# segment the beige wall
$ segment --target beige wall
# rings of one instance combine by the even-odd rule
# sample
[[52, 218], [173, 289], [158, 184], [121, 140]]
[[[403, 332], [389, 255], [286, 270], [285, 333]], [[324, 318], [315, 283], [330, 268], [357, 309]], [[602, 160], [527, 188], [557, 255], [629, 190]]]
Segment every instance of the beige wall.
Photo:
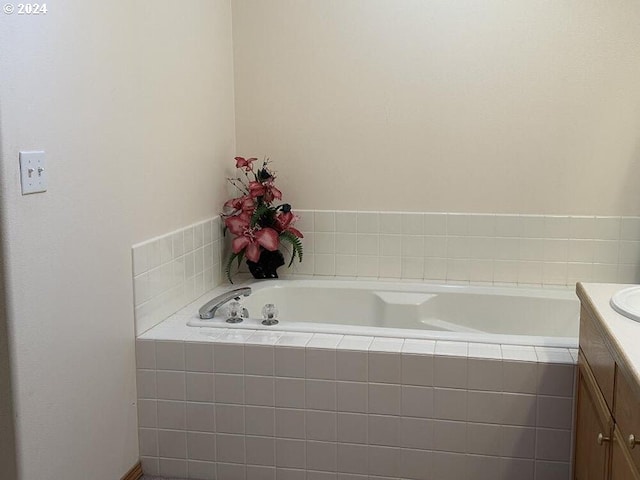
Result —
[[604, 2], [501, 0], [234, 0], [233, 22], [238, 153], [272, 157], [280, 168], [280, 182], [288, 199], [301, 208], [563, 214], [640, 215], [640, 58], [640, 3], [635, 0]]
[[[0, 16], [0, 129], [2, 216], [5, 236], [8, 319], [20, 479], [117, 480], [137, 461], [133, 313], [130, 248], [133, 243], [216, 214], [225, 192], [221, 177], [234, 150], [233, 81], [230, 2], [205, 0], [188, 2], [111, 0], [102, 2], [70, 1], [50, 2], [48, 15], [41, 17]], [[21, 197], [18, 173], [18, 151], [43, 148], [48, 154], [49, 192]]]

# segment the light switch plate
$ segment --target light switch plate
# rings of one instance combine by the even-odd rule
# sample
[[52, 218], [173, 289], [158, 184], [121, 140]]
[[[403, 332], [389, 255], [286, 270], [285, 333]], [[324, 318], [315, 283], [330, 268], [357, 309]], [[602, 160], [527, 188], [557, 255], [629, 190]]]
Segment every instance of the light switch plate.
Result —
[[48, 173], [46, 167], [46, 159], [44, 151], [21, 151], [19, 154], [21, 177], [22, 195], [45, 192], [48, 185]]

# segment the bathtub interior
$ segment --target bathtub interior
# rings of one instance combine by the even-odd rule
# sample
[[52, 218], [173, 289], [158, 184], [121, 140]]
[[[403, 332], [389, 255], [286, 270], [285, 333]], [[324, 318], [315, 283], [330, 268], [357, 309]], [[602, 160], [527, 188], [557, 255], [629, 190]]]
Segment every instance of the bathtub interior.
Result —
[[[277, 328], [301, 331], [330, 331], [332, 327], [338, 333], [369, 334], [383, 335], [383, 331], [396, 332], [389, 336], [438, 335], [449, 333], [458, 336], [493, 335], [561, 339], [571, 345], [578, 336], [579, 301], [570, 290], [548, 290], [531, 288], [491, 287], [362, 282], [286, 280], [273, 282], [249, 282], [241, 286], [252, 286], [252, 295], [241, 299], [243, 306], [248, 309], [250, 319], [236, 328], [259, 328], [262, 308], [265, 304], [272, 303], [278, 307], [280, 324]], [[192, 316], [188, 325], [201, 327], [210, 326], [225, 326], [226, 308], [221, 308], [213, 320], [201, 321], [196, 318], [196, 309], [225, 288], [206, 297], [181, 313]]]

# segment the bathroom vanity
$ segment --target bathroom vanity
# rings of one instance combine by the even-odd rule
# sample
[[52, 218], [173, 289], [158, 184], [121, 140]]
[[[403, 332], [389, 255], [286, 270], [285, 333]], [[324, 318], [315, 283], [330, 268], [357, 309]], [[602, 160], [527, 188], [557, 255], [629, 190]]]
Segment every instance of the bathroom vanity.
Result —
[[576, 403], [576, 424], [574, 464], [574, 480], [640, 480], [640, 323], [625, 317], [612, 309], [609, 303], [610, 298], [625, 286], [613, 284], [577, 284], [577, 294], [581, 301], [578, 373]]

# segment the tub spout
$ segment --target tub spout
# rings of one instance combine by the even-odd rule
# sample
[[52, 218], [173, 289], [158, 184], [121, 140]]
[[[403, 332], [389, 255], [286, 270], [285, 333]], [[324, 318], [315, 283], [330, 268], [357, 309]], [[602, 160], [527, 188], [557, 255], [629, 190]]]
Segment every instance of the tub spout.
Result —
[[226, 303], [234, 299], [239, 300], [241, 296], [249, 296], [252, 291], [250, 287], [245, 287], [241, 288], [238, 288], [222, 294], [214, 298], [208, 302], [199, 309], [199, 315], [201, 319], [209, 319], [213, 318], [217, 310]]

